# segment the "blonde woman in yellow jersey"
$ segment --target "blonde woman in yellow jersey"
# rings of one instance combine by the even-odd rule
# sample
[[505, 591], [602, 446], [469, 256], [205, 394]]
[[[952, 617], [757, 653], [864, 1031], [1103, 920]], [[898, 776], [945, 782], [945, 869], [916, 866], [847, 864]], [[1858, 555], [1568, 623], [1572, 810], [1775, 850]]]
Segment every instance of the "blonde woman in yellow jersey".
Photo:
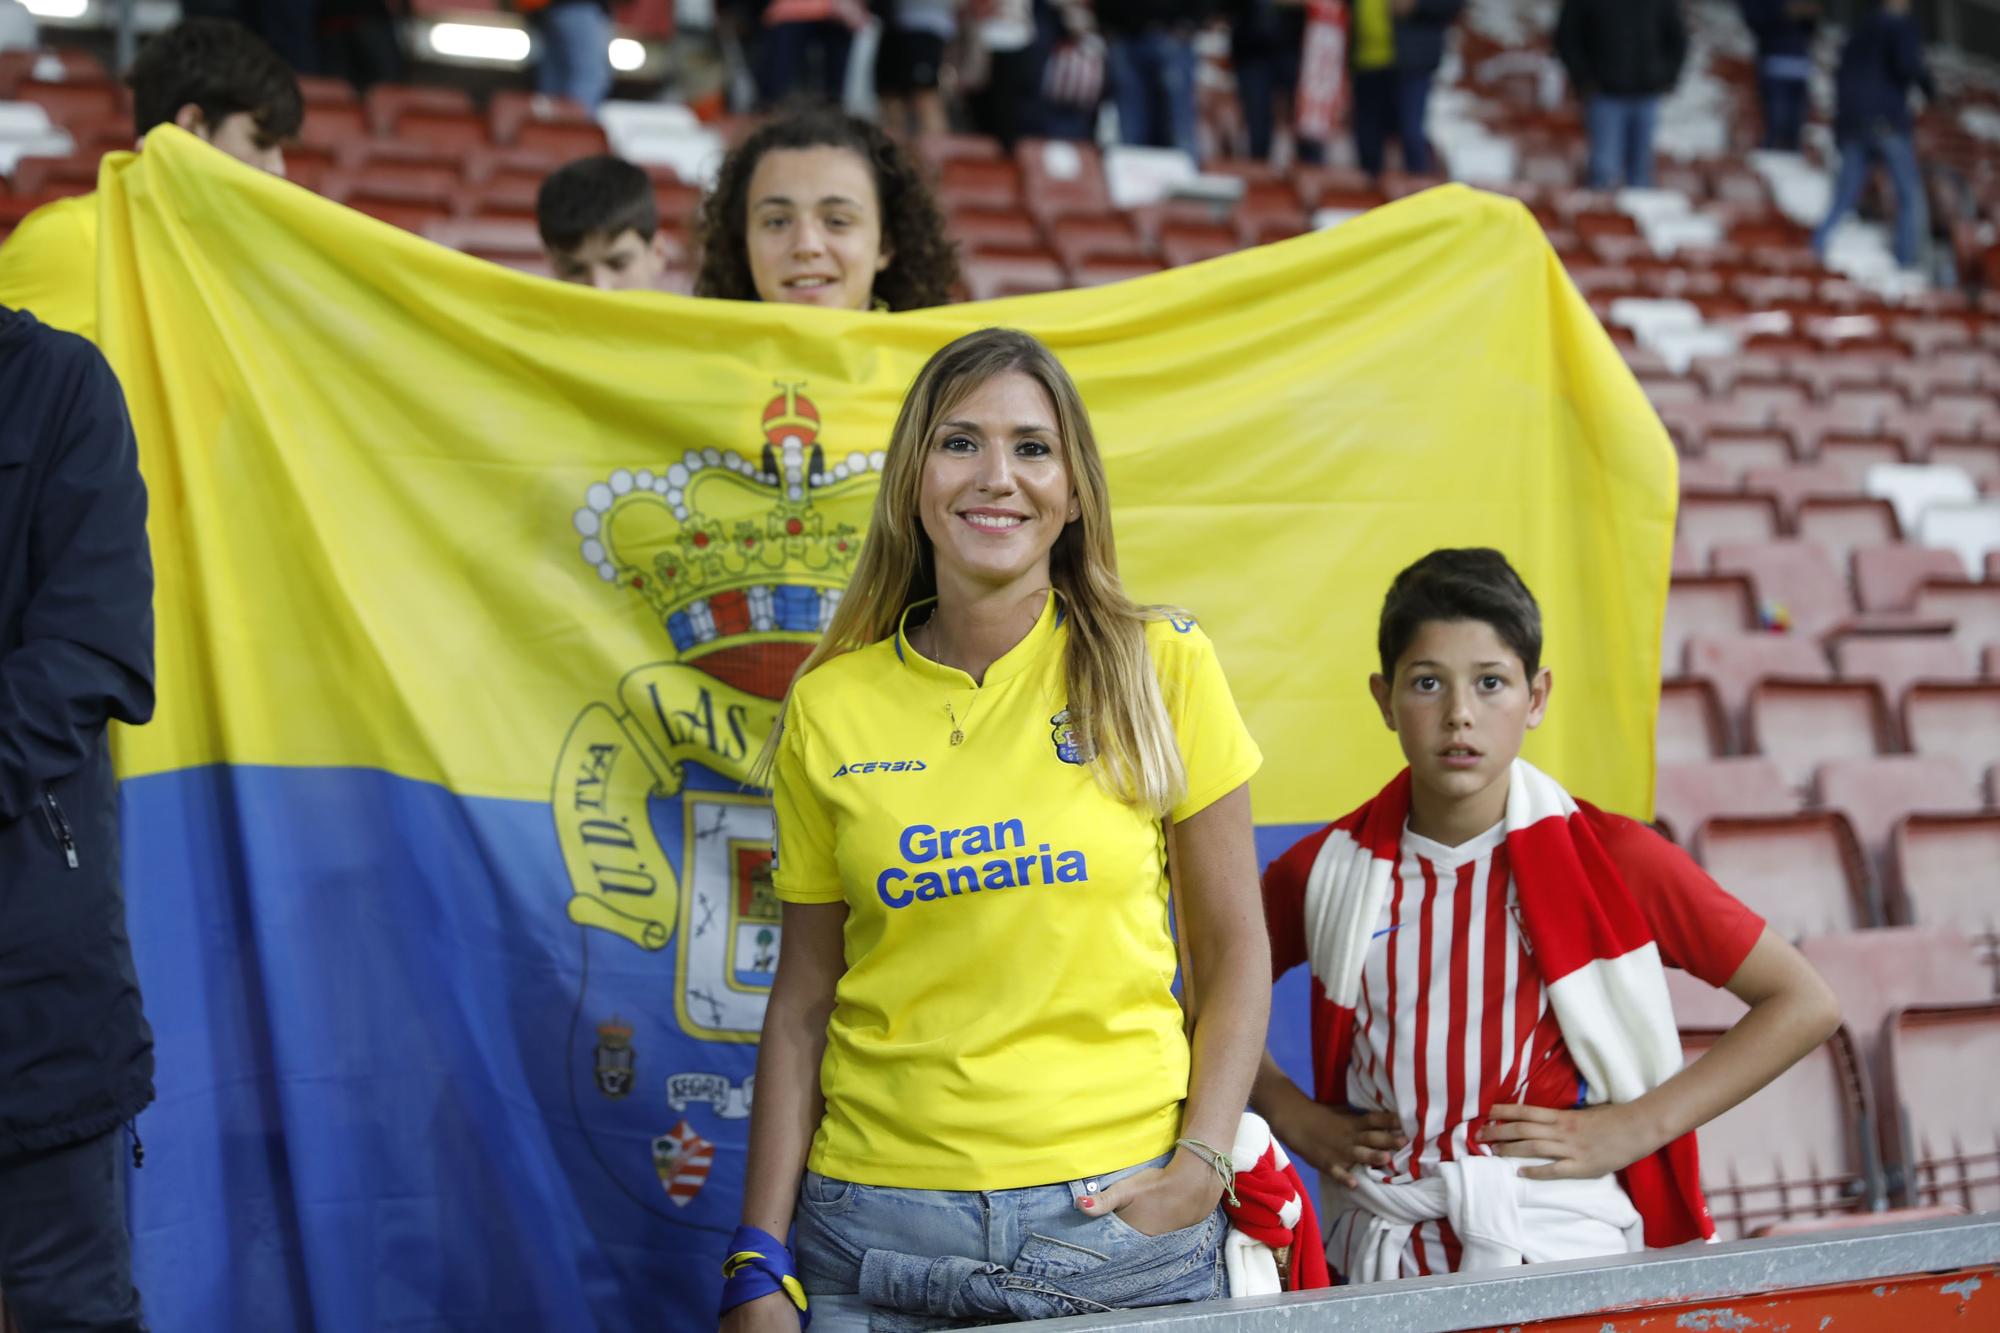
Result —
[[[1226, 1294], [1220, 1252], [1227, 1157], [1257, 1063], [1270, 994], [1246, 781], [1260, 764], [1205, 634], [1187, 616], [1134, 606], [1118, 581], [1105, 475], [1086, 411], [1066, 371], [1025, 333], [989, 328], [947, 345], [918, 374], [897, 420], [865, 549], [829, 630], [796, 679], [770, 753], [777, 820], [775, 887], [784, 905], [783, 945], [759, 1055], [742, 1228], [731, 1245], [721, 1322], [728, 1331], [797, 1329], [804, 1299], [818, 1329], [928, 1328], [1195, 1300]], [[1164, 858], [1169, 819], [1199, 1002], [1191, 1049], [1171, 987], [1176, 968]]]

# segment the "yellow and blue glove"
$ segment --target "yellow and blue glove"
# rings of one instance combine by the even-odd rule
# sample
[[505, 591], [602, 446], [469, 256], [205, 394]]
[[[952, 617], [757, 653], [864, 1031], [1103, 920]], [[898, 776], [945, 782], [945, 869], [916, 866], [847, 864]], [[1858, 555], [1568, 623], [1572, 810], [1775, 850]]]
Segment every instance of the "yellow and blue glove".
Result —
[[722, 1268], [725, 1281], [722, 1292], [719, 1313], [725, 1314], [737, 1306], [776, 1292], [783, 1292], [800, 1311], [802, 1329], [809, 1328], [811, 1318], [805, 1291], [796, 1274], [792, 1255], [784, 1243], [760, 1228], [740, 1225], [733, 1235]]

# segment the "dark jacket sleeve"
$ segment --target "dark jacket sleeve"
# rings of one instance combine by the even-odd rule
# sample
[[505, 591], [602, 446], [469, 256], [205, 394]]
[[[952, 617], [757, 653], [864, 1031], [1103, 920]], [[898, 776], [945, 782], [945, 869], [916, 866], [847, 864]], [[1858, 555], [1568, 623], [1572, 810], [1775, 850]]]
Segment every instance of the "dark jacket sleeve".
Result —
[[1680, 80], [1688, 50], [1688, 31], [1679, 0], [1669, 0], [1661, 9], [1659, 40], [1661, 44], [1662, 68], [1672, 71], [1666, 90], [1670, 91]]
[[1907, 19], [1898, 26], [1892, 59], [1897, 79], [1905, 90], [1913, 86], [1920, 88], [1928, 103], [1936, 100], [1935, 85], [1923, 54], [1920, 32], [1916, 24]]
[[119, 383], [100, 353], [84, 340], [63, 335], [60, 356], [81, 358], [80, 372], [62, 376], [68, 387], [46, 419], [47, 463], [30, 518], [28, 577], [33, 581], [15, 645], [0, 656], [0, 823], [17, 819], [38, 801], [42, 785], [75, 770], [91, 752], [109, 718], [137, 724], [150, 718], [153, 706], [153, 579], [146, 529], [146, 492], [138, 469], [136, 444]]
[[1563, 0], [1555, 31], [1553, 42], [1555, 53], [1564, 67], [1574, 92], [1586, 92], [1591, 83], [1585, 28], [1587, 21], [1585, 0]]
[[1442, 27], [1448, 26], [1455, 22], [1463, 11], [1465, 0], [1417, 0], [1411, 19]]

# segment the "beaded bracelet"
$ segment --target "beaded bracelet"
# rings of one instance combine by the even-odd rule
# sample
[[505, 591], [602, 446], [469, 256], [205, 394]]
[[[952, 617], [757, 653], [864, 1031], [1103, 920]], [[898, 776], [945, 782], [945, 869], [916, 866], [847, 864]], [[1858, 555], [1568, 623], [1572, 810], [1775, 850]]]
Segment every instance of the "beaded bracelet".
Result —
[[1194, 1138], [1183, 1137], [1176, 1140], [1176, 1146], [1185, 1148], [1202, 1160], [1221, 1178], [1225, 1195], [1232, 1206], [1241, 1206], [1234, 1188], [1236, 1170], [1231, 1156], [1212, 1146]]

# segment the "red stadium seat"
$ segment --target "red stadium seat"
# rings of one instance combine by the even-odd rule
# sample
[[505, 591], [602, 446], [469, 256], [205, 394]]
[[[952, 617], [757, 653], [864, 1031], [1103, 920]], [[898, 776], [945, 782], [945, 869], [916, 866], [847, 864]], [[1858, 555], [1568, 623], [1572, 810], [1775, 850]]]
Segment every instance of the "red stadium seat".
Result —
[[1879, 464], [1899, 464], [1913, 461], [1908, 443], [1902, 436], [1884, 433], [1829, 432], [1820, 437], [1818, 455], [1822, 467], [1847, 479], [1852, 493], [1861, 493], [1868, 469]]
[[1844, 816], [1832, 811], [1809, 811], [1787, 816], [1715, 815], [1695, 835], [1695, 853], [1702, 866], [1724, 887], [1764, 917], [1775, 932], [1792, 939], [1835, 931], [1865, 929], [1876, 919], [1868, 869], [1859, 842]]
[[961, 261], [967, 286], [973, 300], [984, 300], [1019, 294], [1060, 290], [1067, 285], [1063, 268], [1055, 253], [1042, 249], [1018, 251], [993, 250], [967, 256]]
[[1778, 504], [1773, 496], [1687, 491], [1682, 494], [1678, 515], [1678, 534], [1698, 559], [1707, 562], [1718, 545], [1778, 540], [1781, 528]]
[[119, 85], [108, 82], [48, 81], [30, 78], [19, 82], [12, 94], [12, 100], [27, 102], [41, 106], [51, 122], [77, 136], [90, 127], [119, 119], [127, 111], [124, 91]]
[[86, 193], [95, 188], [101, 155], [94, 153], [80, 153], [63, 156], [22, 156], [15, 164], [11, 180], [12, 191], [17, 194], [58, 196]]
[[1880, 685], [1885, 699], [1893, 704], [1903, 699], [1910, 685], [1920, 681], [1970, 681], [1976, 677], [1976, 667], [1964, 646], [1943, 633], [1881, 635], [1867, 634], [1839, 636], [1832, 644], [1832, 653], [1840, 679], [1873, 681]]
[[1029, 209], [1045, 220], [1073, 214], [1101, 215], [1113, 211], [1099, 153], [1094, 145], [1063, 140], [1029, 140], [1018, 142], [1014, 156]]
[[1919, 615], [1927, 619], [1950, 620], [1955, 624], [1954, 636], [1976, 651], [1988, 644], [2000, 643], [2000, 584], [1968, 580], [1962, 578], [1926, 579], [1918, 590], [1916, 608]]
[[1299, 166], [1294, 169], [1293, 176], [1301, 201], [1308, 213], [1329, 209], [1360, 212], [1387, 203], [1387, 197], [1367, 175], [1355, 168], [1338, 166]]
[[1070, 269], [1071, 283], [1077, 287], [1090, 287], [1126, 280], [1162, 270], [1164, 266], [1159, 259], [1144, 257], [1123, 258], [1103, 257], [1088, 260]]
[[1784, 541], [1767, 543], [1718, 545], [1711, 554], [1711, 566], [1717, 573], [1740, 573], [1749, 576], [1768, 615], [1776, 609], [1788, 616], [1794, 632], [1807, 635], [1823, 634], [1851, 617], [1851, 601], [1844, 576], [1823, 548], [1808, 542]]
[[474, 110], [470, 95], [463, 90], [438, 86], [420, 86], [379, 83], [368, 90], [364, 102], [370, 130], [378, 136], [397, 135], [400, 120], [405, 114], [414, 111], [469, 114]]
[[1705, 493], [1733, 491], [1740, 481], [1740, 474], [1725, 464], [1709, 457], [1699, 455], [1682, 457], [1679, 461], [1679, 484], [1683, 491]]
[[1720, 815], [1789, 815], [1801, 809], [1799, 797], [1773, 762], [1762, 755], [1659, 764], [1656, 782], [1656, 819], [1679, 844], [1691, 845], [1698, 829], [1710, 818]]
[[1891, 919], [1901, 924], [1917, 924], [1954, 929], [1971, 941], [1978, 959], [1991, 972], [1994, 993], [2000, 994], [2000, 891], [2000, 811], [1974, 811], [1958, 814], [1912, 814], [1895, 829], [1890, 842], [1889, 907]]
[[503, 146], [516, 146], [523, 127], [530, 124], [595, 126], [595, 122], [582, 106], [568, 99], [503, 88], [492, 93], [487, 110], [491, 143]]
[[1795, 519], [1795, 531], [1800, 541], [1818, 545], [1827, 552], [1837, 568], [1844, 570], [1850, 567], [1853, 553], [1858, 549], [1899, 542], [1901, 534], [1894, 507], [1885, 499], [1851, 497], [1843, 498], [1807, 498], [1801, 504]]
[[1022, 206], [1022, 183], [1020, 170], [1012, 162], [957, 159], [942, 163], [937, 191], [940, 203], [951, 213], [967, 207], [995, 210], [1019, 210]]
[[1764, 679], [1822, 680], [1831, 677], [1826, 657], [1816, 643], [1799, 635], [1762, 634], [1727, 637], [1696, 636], [1687, 641], [1686, 671], [1711, 680], [1735, 736], [1746, 735], [1742, 721], [1752, 687]]
[[1044, 243], [1040, 229], [1031, 215], [1023, 211], [996, 211], [981, 209], [965, 209], [955, 213], [948, 219], [948, 232], [964, 249], [975, 252], [983, 249], [1030, 250], [1042, 248]]
[[1870, 758], [1893, 750], [1891, 714], [1878, 686], [1872, 682], [1828, 681], [1763, 681], [1752, 688], [1747, 709], [1747, 750], [1770, 757], [1796, 789], [1805, 790], [1821, 764], [1844, 759]]
[[369, 136], [365, 114], [358, 104], [329, 104], [309, 104], [300, 131], [300, 140], [303, 144], [330, 151], [339, 151], [343, 146], [365, 140]]
[[397, 118], [394, 133], [397, 140], [424, 144], [461, 155], [488, 145], [489, 133], [487, 119], [471, 111], [442, 111], [417, 107], [403, 111]]
[[1740, 575], [1675, 576], [1671, 581], [1663, 631], [1662, 660], [1667, 671], [1676, 671], [1684, 665], [1686, 642], [1693, 636], [1725, 637], [1755, 632], [1759, 627], [1756, 596], [1748, 579]]
[[959, 133], [936, 133], [917, 136], [913, 144], [917, 158], [935, 171], [945, 162], [964, 159], [990, 161], [1004, 160], [1004, 148], [997, 138], [981, 134]]
[[1730, 753], [1729, 730], [1714, 684], [1707, 679], [1684, 677], [1663, 679], [1656, 728], [1656, 753], [1659, 764], [1707, 761]]
[[1852, 558], [1853, 582], [1860, 608], [1865, 612], [1915, 611], [1918, 588], [1928, 578], [1952, 579], [1962, 577], [1965, 567], [1955, 554], [1946, 550], [1909, 545], [1883, 545], [1854, 551]]
[[2000, 1103], [1993, 1098], [1990, 1077], [1967, 1077], [1968, 1072], [2000, 1069], [2000, 1002], [1910, 1008], [1891, 1017], [1884, 1045], [1885, 1131], [1891, 1150], [1888, 1163], [1892, 1197], [1913, 1205], [1955, 1204], [1976, 1212], [2000, 1211]]
[[1951, 683], [1929, 683], [1913, 685], [1902, 700], [1903, 733], [1910, 749], [1915, 753], [1952, 755], [1973, 769], [1984, 769], [2000, 754], [2000, 682]]
[[1656, 409], [1664, 422], [1690, 447], [1698, 451], [1709, 437], [1719, 430], [1730, 429], [1751, 431], [1767, 429], [1772, 426], [1767, 413], [1727, 400], [1704, 399], [1693, 401], [1657, 404]]
[[342, 78], [306, 75], [300, 75], [297, 79], [304, 104], [309, 108], [327, 105], [349, 105], [358, 102], [352, 83]]
[[447, 168], [407, 163], [378, 162], [362, 170], [345, 166], [327, 174], [322, 183], [322, 192], [329, 198], [343, 203], [356, 198], [410, 203], [433, 204], [448, 211], [459, 184], [457, 176]]
[[[1873, 1178], [1874, 1145], [1868, 1139], [1872, 1104], [1851, 1039], [1843, 1029], [1754, 1095], [1702, 1126], [1698, 1133], [1702, 1182], [1720, 1240], [1736, 1240], [1778, 1222], [1835, 1217], [1871, 1208], [1879, 1190]], [[1706, 1052], [1722, 1034], [1720, 1028], [1698, 1029], [1681, 1019], [1684, 1056], [1691, 1062]]]
[[491, 219], [512, 218], [534, 220], [538, 186], [511, 175], [506, 175], [480, 184], [460, 186], [454, 193], [454, 207], [461, 215]]
[[330, 151], [301, 144], [287, 146], [284, 152], [286, 178], [303, 187], [318, 192], [322, 191], [325, 177], [337, 167], [337, 158]]
[[1750, 469], [1743, 477], [1743, 486], [1747, 491], [1767, 493], [1777, 497], [1783, 519], [1794, 524], [1800, 505], [1809, 498], [1860, 497], [1863, 492], [1859, 481], [1840, 470], [1821, 463], [1801, 463], [1775, 468]]
[[1989, 492], [2000, 486], [2000, 440], [1967, 438], [1955, 435], [1941, 435], [1931, 439], [1927, 458], [1931, 463], [1958, 467], [1972, 479], [1975, 485]]
[[1066, 266], [1073, 271], [1091, 260], [1148, 261], [1159, 267], [1132, 219], [1124, 213], [1109, 212], [1101, 214], [1075, 214], [1060, 216], [1049, 224], [1048, 231], [1054, 247]]
[[[1769, 428], [1747, 428], [1722, 426], [1711, 429], [1700, 447], [1701, 457], [1719, 463], [1727, 469], [1732, 484], [1740, 482], [1746, 472], [1751, 470], [1786, 467], [1794, 461], [1793, 446], [1789, 434], [1781, 430]], [[1684, 478], [1682, 487], [1690, 488]]]
[[1196, 226], [1184, 224], [1172, 224], [1162, 228], [1159, 235], [1159, 246], [1162, 259], [1171, 267], [1194, 263], [1233, 252], [1239, 247], [1235, 227], [1219, 225]]
[[1853, 1036], [1865, 1069], [1881, 1076], [1880, 1045], [1886, 1020], [1897, 1010], [1911, 1005], [1980, 1001], [1992, 997], [1990, 977], [1964, 935], [1946, 927], [1890, 926], [1867, 930], [1820, 933], [1802, 940], [1798, 947], [1839, 997], [1844, 1022]]
[[519, 128], [513, 145], [521, 149], [547, 153], [566, 161], [604, 154], [609, 151], [608, 137], [602, 127], [595, 124], [530, 120]]
[[[1845, 813], [1878, 873], [1887, 871], [1891, 837], [1898, 824], [1911, 813], [1956, 813], [1977, 810], [1981, 801], [1973, 775], [1953, 758], [1931, 756], [1894, 755], [1830, 761], [1820, 767], [1814, 785], [1817, 805]], [[1879, 882], [1889, 883], [1885, 873]]]
[[1235, 218], [1241, 245], [1255, 245], [1296, 236], [1309, 230], [1310, 224], [1293, 187], [1285, 181], [1246, 181], [1245, 194], [1236, 207]]

